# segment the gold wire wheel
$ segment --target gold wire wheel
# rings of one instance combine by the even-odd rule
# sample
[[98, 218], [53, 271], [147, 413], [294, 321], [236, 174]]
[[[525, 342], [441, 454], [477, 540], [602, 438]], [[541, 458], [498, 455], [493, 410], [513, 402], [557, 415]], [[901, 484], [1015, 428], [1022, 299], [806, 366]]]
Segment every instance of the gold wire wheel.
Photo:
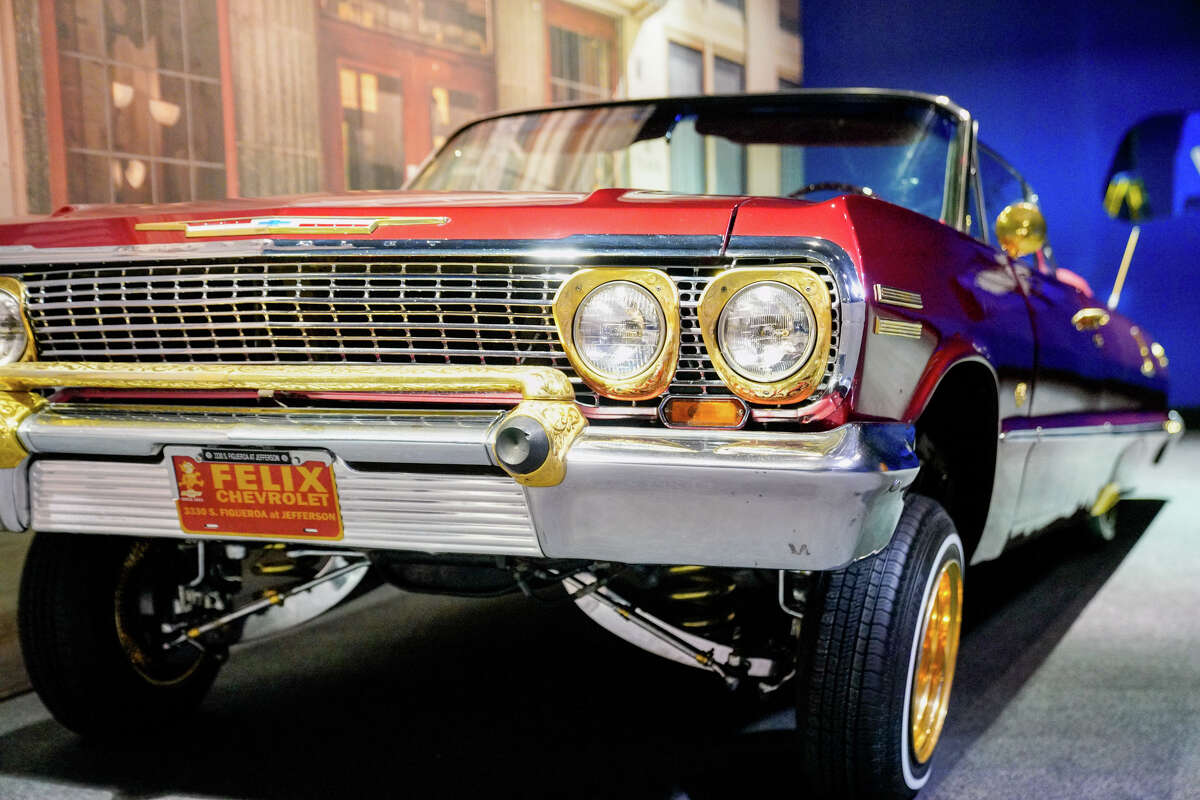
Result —
[[918, 763], [925, 764], [932, 755], [943, 727], [948, 707], [959, 642], [962, 614], [963, 583], [961, 565], [952, 559], [941, 567], [927, 601], [920, 648], [912, 685], [910, 717], [912, 749]]

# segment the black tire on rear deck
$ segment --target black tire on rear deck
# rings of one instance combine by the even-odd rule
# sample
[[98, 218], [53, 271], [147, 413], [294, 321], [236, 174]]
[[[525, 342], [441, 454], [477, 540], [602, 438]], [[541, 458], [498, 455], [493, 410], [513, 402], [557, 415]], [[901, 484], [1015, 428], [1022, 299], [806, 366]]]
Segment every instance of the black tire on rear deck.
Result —
[[20, 640], [30, 681], [49, 711], [60, 723], [83, 736], [148, 735], [189, 715], [205, 697], [221, 665], [218, 657], [185, 645], [167, 655], [150, 644], [146, 612], [150, 597], [171, 579], [175, 543], [120, 537], [51, 533], [34, 535], [22, 576], [18, 616]]
[[[936, 596], [944, 572], [957, 582], [953, 644], [947, 670], [934, 658], [935, 669], [921, 674], [951, 681], [961, 616], [963, 547], [952, 522], [941, 505], [929, 498], [910, 494], [890, 544], [881, 553], [820, 577], [813, 589], [802, 629], [797, 676], [797, 721], [802, 751], [803, 786], [821, 797], [854, 798], [909, 798], [928, 781], [930, 752], [921, 757], [914, 746], [911, 723], [916, 670], [919, 663], [931, 596]], [[922, 747], [932, 750], [941, 731], [945, 702], [929, 728], [922, 728]]]

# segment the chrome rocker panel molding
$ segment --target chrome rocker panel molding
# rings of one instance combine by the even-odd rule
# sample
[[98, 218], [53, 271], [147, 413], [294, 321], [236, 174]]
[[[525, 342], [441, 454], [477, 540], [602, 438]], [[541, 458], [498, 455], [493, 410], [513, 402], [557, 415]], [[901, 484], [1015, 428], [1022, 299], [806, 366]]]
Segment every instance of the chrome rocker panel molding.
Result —
[[196, 538], [179, 530], [168, 471], [160, 459], [163, 446], [188, 443], [328, 449], [333, 455], [346, 532], [340, 546], [445, 553], [498, 554], [780, 569], [833, 569], [886, 546], [918, 467], [911, 426], [885, 423], [848, 424], [828, 431], [799, 433], [675, 430], [590, 426], [567, 451], [565, 480], [554, 486], [523, 486], [491, 466], [490, 431], [503, 412], [307, 414], [208, 410], [142, 412], [85, 404], [44, 408], [26, 418], [17, 434], [31, 455], [23, 464], [0, 475], [0, 518], [9, 529]]

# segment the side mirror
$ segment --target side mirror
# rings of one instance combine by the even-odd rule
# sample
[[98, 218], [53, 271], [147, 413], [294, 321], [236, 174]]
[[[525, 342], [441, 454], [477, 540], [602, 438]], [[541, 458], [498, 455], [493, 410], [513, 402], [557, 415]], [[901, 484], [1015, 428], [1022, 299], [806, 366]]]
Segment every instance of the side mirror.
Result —
[[1133, 223], [1108, 305], [1111, 310], [1117, 307], [1140, 232], [1140, 223], [1200, 213], [1200, 111], [1182, 111], [1155, 115], [1145, 118], [1127, 130], [1113, 158], [1105, 180], [1103, 206], [1110, 217]]
[[1104, 206], [1110, 217], [1134, 223], [1200, 213], [1200, 111], [1186, 111], [1150, 116], [1140, 121], [1126, 132], [1114, 156], [1105, 181]]
[[1046, 238], [1046, 222], [1038, 207], [1032, 203], [1023, 201], [1009, 205], [998, 215], [995, 225], [997, 240], [1005, 252], [1011, 257], [1016, 258], [1036, 252], [1044, 245]]

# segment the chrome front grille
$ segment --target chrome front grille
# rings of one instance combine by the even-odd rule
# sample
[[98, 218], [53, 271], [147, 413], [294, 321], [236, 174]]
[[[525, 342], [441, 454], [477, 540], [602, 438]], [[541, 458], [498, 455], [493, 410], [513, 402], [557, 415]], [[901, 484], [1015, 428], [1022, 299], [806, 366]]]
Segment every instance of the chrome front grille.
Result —
[[[430, 363], [551, 366], [567, 373], [575, 383], [579, 401], [593, 406], [598, 400], [575, 375], [557, 339], [551, 308], [559, 284], [576, 266], [516, 262], [387, 260], [313, 258], [278, 260], [245, 260], [67, 265], [24, 275], [29, 315], [41, 360], [129, 362]], [[710, 277], [725, 266], [665, 266], [680, 287], [683, 322], [680, 363], [670, 391], [674, 394], [727, 394], [704, 349], [696, 317], [697, 302]], [[822, 264], [806, 264], [824, 272]]]

